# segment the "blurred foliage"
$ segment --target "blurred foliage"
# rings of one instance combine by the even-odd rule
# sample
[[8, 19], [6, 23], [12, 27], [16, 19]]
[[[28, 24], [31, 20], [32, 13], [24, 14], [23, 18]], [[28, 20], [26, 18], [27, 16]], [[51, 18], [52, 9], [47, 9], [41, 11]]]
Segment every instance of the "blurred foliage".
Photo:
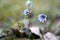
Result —
[[[25, 16], [24, 16], [23, 12], [27, 7], [26, 8], [25, 4], [27, 0], [0, 0], [0, 27], [4, 27], [7, 26], [5, 27], [9, 27], [16, 28], [18, 25], [22, 27], [23, 26], [25, 25], [22, 23], [22, 22]], [[32, 14], [33, 18], [32, 16], [31, 20], [33, 23], [38, 21], [38, 18], [37, 18], [39, 14], [43, 14], [41, 13], [48, 15], [48, 20], [51, 20], [51, 22], [49, 26], [49, 27], [53, 25], [53, 23], [56, 27], [55, 23], [56, 24], [59, 22], [54, 23], [54, 21], [56, 17], [56, 16], [60, 16], [60, 0], [31, 0], [33, 7], [32, 6], [31, 11], [33, 15]], [[20, 39], [13, 37], [8, 37], [10, 38], [7, 37], [5, 38], [0, 39], [3, 40], [26, 40], [24, 39]], [[39, 25], [40, 25], [40, 24], [39, 23]], [[59, 27], [60, 27], [60, 26], [59, 25]], [[4, 25], [4, 26], [3, 26], [3, 25]]]
[[[1, 25], [1, 27], [5, 27], [1, 25], [2, 24], [4, 25], [5, 24], [6, 25], [10, 27], [15, 26], [15, 25], [18, 25], [18, 23], [17, 22], [22, 20], [22, 22], [25, 16], [24, 16], [23, 12], [27, 8], [25, 4], [27, 0], [0, 0], [0, 25]], [[52, 23], [55, 20], [56, 15], [60, 16], [60, 0], [31, 0], [33, 6], [31, 9], [33, 16], [31, 19], [32, 22], [37, 22], [38, 21], [37, 17], [38, 17], [39, 14], [42, 14], [42, 13], [48, 15], [48, 20], [52, 20]], [[21, 24], [22, 27], [22, 24]], [[2, 23], [1, 23], [2, 22]], [[4, 23], [4, 24], [3, 23]], [[7, 24], [8, 24], [8, 25]]]
[[24, 26], [23, 21], [19, 21], [18, 24], [18, 25], [21, 30]]
[[[6, 21], [10, 18], [13, 18], [17, 20], [18, 19], [22, 17], [23, 15], [23, 10], [27, 8], [26, 7], [25, 4], [26, 0], [0, 0], [0, 14], [1, 18], [0, 16], [0, 21]], [[53, 0], [55, 1], [49, 0], [31, 0], [33, 5], [32, 10], [34, 13], [34, 14], [39, 13], [39, 14], [43, 12], [45, 13], [49, 11], [50, 10], [51, 12], [50, 7], [52, 7], [52, 4], [55, 8], [58, 6], [59, 6], [60, 1], [58, 0]], [[59, 10], [56, 10], [56, 11], [58, 14], [59, 12], [58, 13]], [[53, 14], [55, 14], [54, 12]], [[58, 9], [60, 8], [57, 8]], [[55, 11], [55, 10], [54, 9], [54, 11]], [[51, 14], [51, 13], [50, 12], [50, 14]]]

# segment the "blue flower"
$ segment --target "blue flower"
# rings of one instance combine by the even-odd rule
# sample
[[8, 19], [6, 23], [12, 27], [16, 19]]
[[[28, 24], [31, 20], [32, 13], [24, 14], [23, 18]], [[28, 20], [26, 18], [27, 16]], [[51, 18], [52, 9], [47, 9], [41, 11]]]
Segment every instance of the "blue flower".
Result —
[[29, 10], [27, 9], [25, 10], [24, 11], [24, 15], [28, 15], [29, 14]]
[[41, 15], [38, 15], [38, 20], [43, 23], [47, 20], [47, 15], [43, 14], [39, 14]]

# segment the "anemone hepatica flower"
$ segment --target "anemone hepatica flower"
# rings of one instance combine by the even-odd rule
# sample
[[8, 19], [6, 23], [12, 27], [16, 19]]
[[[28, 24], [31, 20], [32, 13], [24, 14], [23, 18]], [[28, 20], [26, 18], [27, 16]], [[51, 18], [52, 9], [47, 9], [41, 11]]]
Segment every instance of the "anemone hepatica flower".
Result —
[[41, 15], [38, 15], [38, 20], [43, 23], [47, 20], [47, 15], [43, 14], [39, 14]]
[[25, 10], [24, 11], [24, 15], [28, 15], [29, 14], [29, 10], [27, 9]]
[[29, 9], [30, 8], [32, 7], [32, 4], [30, 0], [27, 0], [26, 5]]

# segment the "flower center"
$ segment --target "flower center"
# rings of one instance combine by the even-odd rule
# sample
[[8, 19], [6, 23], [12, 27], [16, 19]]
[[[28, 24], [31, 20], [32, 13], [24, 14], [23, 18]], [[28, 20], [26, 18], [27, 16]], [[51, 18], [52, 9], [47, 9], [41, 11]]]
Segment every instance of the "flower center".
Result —
[[43, 20], [45, 17], [44, 15], [41, 16]]
[[29, 12], [26, 12], [27, 15]]

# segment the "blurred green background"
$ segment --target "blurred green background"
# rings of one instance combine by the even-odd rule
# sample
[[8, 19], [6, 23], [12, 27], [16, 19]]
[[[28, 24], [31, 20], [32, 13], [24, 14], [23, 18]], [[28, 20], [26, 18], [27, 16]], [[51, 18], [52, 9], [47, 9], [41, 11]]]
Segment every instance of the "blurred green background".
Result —
[[[8, 25], [12, 25], [16, 23], [16, 22], [20, 20], [21, 22], [24, 18], [24, 16], [23, 12], [26, 8], [26, 5], [25, 4], [27, 0], [0, 0], [0, 27], [5, 27], [6, 26], [7, 28]], [[37, 17], [39, 14], [44, 13], [49, 16], [55, 17], [56, 15], [60, 16], [60, 0], [31, 0], [32, 4], [32, 6], [31, 10], [34, 16], [33, 15], [32, 22], [34, 22], [38, 20]]]
[[[0, 28], [14, 27], [15, 29], [16, 25], [17, 25], [17, 22], [22, 21], [24, 20], [24, 14], [23, 13], [24, 11], [27, 8], [25, 4], [27, 0], [0, 0]], [[31, 18], [31, 21], [33, 25], [35, 22], [38, 25], [37, 22], [40, 22], [38, 21], [38, 18], [37, 18], [39, 14], [42, 14], [43, 13], [43, 14], [46, 14], [48, 16], [48, 22], [47, 22], [47, 26], [50, 23], [49, 27], [51, 26], [52, 27], [54, 28], [54, 27], [58, 27], [58, 26], [60, 27], [59, 25], [60, 25], [60, 21], [54, 22], [54, 19], [56, 16], [60, 16], [60, 0], [31, 0], [32, 3], [32, 8], [31, 8], [32, 14], [33, 14], [33, 17]], [[10, 40], [13, 40], [11, 37]], [[9, 38], [7, 39], [6, 40], [9, 40]], [[17, 40], [17, 39], [14, 39], [14, 40]], [[24, 40], [24, 39], [21, 39], [21, 40]], [[52, 21], [49, 20], [52, 20]], [[51, 23], [50, 22], [51, 22]], [[41, 26], [41, 25], [40, 25]], [[46, 25], [45, 25], [46, 26]], [[52, 26], [51, 25], [52, 25]], [[2, 40], [3, 40], [3, 39]], [[5, 39], [4, 39], [5, 40]]]

